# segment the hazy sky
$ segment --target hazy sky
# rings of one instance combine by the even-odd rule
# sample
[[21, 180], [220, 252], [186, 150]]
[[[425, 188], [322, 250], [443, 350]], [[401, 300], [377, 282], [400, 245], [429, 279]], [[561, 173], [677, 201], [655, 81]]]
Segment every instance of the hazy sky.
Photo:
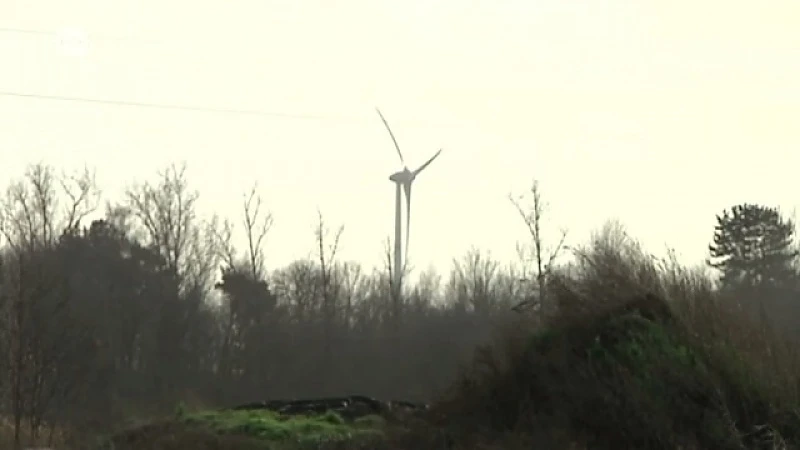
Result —
[[[445, 152], [414, 184], [410, 257], [419, 270], [431, 265], [443, 270], [473, 245], [504, 259], [513, 259], [515, 242], [526, 237], [525, 229], [506, 197], [509, 192], [523, 192], [536, 177], [551, 205], [548, 217], [553, 228], [568, 226], [572, 242], [583, 240], [608, 218], [619, 218], [651, 251], [674, 246], [689, 263], [702, 260], [712, 233], [716, 212], [744, 201], [779, 205], [789, 213], [798, 205], [800, 156], [800, 3], [796, 0], [743, 1], [549, 0], [470, 1], [436, 0], [381, 1], [283, 0], [191, 1], [119, 0], [111, 1], [3, 0], [0, 4], [0, 129], [1, 181], [20, 175], [26, 164], [42, 159], [58, 167], [94, 166], [104, 191], [113, 198], [129, 182], [148, 179], [170, 162], [187, 161], [192, 183], [200, 190], [203, 209], [231, 216], [239, 213], [241, 194], [256, 180], [277, 221], [266, 244], [271, 268], [314, 251], [313, 232], [318, 206], [331, 225], [345, 224], [340, 257], [374, 264], [382, 259], [383, 241], [393, 230], [394, 187], [387, 177], [401, 167], [388, 136], [373, 108], [379, 105], [389, 121], [412, 169], [442, 146]], [[8, 92], [293, 114], [296, 118], [94, 104], [16, 97]], [[58, 44], [68, 29], [88, 33], [86, 48]]]

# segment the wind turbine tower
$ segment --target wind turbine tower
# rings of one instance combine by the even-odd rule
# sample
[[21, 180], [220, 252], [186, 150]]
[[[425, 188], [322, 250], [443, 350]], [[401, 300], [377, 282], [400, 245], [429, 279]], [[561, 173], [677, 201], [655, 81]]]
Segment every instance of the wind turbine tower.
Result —
[[[411, 197], [411, 187], [418, 174], [424, 170], [432, 161], [438, 157], [442, 150], [441, 148], [427, 161], [414, 171], [410, 171], [406, 165], [401, 151], [396, 139], [386, 120], [379, 109], [375, 108], [391, 137], [401, 162], [403, 169], [390, 175], [389, 179], [396, 184], [395, 203], [396, 201], [395, 216], [394, 268], [393, 266], [394, 286], [398, 299], [402, 292], [403, 260], [407, 258], [408, 253]], [[402, 196], [401, 187], [405, 194], [406, 202], [406, 237], [405, 256], [402, 252], [402, 217], [401, 210]]]

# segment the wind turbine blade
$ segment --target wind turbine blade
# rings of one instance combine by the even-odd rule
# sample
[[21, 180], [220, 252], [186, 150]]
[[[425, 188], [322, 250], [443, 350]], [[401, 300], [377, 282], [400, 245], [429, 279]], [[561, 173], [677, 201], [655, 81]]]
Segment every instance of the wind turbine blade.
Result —
[[410, 215], [411, 193], [411, 183], [405, 183], [404, 186], [407, 206], [406, 207], [406, 217], [407, 221], [406, 228], [406, 235], [405, 250], [404, 265], [407, 264], [409, 242], [410, 228]]
[[395, 137], [391, 129], [390, 128], [388, 123], [378, 108], [375, 108], [390, 135], [393, 142], [403, 165], [405, 165], [404, 159], [399, 146]]
[[442, 150], [443, 149], [439, 149], [430, 159], [412, 173], [413, 177], [415, 177], [430, 164], [438, 157]]

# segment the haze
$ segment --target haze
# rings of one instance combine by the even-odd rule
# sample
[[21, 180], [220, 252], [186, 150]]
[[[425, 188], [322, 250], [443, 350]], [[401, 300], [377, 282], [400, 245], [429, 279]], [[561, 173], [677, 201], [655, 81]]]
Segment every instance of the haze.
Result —
[[[516, 241], [525, 239], [526, 230], [506, 195], [525, 191], [536, 177], [549, 204], [548, 221], [553, 230], [567, 226], [572, 241], [580, 240], [607, 219], [617, 217], [654, 253], [673, 246], [687, 263], [701, 262], [707, 251], [717, 212], [739, 202], [767, 203], [791, 212], [797, 203], [792, 184], [800, 167], [798, 121], [800, 117], [800, 4], [794, 0], [755, 2], [509, 1], [268, 1], [206, 2], [5, 0], [0, 6], [0, 143], [3, 180], [19, 176], [27, 164], [42, 160], [60, 169], [93, 166], [107, 199], [115, 199], [130, 182], [149, 180], [168, 163], [185, 161], [204, 210], [238, 219], [241, 195], [256, 181], [276, 219], [266, 245], [267, 265], [274, 268], [313, 251], [317, 207], [332, 226], [345, 225], [340, 257], [369, 265], [381, 263], [384, 240], [392, 233], [394, 187], [387, 177], [401, 167], [374, 107], [382, 108], [412, 168], [443, 146], [442, 156], [415, 183], [409, 262], [420, 270], [432, 265], [445, 274], [452, 258], [475, 246], [502, 260], [514, 260]], [[276, 113], [272, 115], [157, 108], [26, 97], [20, 94]]]

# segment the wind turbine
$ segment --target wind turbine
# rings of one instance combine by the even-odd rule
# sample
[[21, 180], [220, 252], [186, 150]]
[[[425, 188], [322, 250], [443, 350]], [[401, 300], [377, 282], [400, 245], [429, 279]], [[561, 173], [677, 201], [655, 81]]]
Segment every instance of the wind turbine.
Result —
[[394, 258], [394, 267], [395, 287], [399, 296], [402, 292], [401, 288], [403, 267], [402, 265], [403, 257], [401, 253], [402, 246], [401, 193], [401, 186], [405, 193], [406, 201], [406, 237], [405, 258], [407, 258], [408, 251], [410, 216], [411, 192], [412, 183], [415, 179], [432, 161], [438, 157], [442, 150], [441, 148], [427, 161], [414, 171], [409, 170], [405, 163], [402, 153], [395, 137], [386, 120], [378, 108], [376, 109], [393, 142], [401, 162], [404, 166], [403, 170], [397, 172], [391, 175], [389, 179], [396, 184], [396, 196]]

